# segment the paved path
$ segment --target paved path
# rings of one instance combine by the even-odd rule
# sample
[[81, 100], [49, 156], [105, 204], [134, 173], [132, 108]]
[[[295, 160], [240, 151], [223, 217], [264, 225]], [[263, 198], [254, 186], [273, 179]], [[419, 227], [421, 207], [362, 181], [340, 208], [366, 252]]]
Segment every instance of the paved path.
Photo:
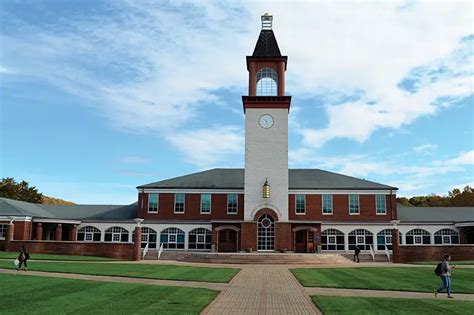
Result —
[[231, 282], [229, 287], [225, 290], [204, 310], [203, 314], [313, 314], [322, 314], [312, 302], [302, 287], [288, 269], [288, 267], [280, 266], [250, 266], [242, 269], [234, 278]]

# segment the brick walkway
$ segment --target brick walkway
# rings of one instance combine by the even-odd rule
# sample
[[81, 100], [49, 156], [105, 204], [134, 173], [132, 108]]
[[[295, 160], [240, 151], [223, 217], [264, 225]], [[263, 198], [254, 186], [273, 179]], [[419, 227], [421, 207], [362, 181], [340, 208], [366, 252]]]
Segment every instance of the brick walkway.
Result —
[[204, 310], [203, 314], [322, 314], [311, 301], [309, 297], [301, 286], [290, 272], [287, 267], [281, 266], [248, 266], [241, 270], [231, 282], [229, 287], [225, 290]]

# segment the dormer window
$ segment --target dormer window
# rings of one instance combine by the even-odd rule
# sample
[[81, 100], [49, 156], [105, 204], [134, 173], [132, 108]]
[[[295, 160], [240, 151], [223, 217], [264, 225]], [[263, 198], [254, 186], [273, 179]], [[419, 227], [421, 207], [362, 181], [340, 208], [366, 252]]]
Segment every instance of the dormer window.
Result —
[[256, 96], [277, 96], [278, 75], [273, 69], [269, 68], [262, 68], [257, 72], [256, 79], [257, 84], [256, 87]]

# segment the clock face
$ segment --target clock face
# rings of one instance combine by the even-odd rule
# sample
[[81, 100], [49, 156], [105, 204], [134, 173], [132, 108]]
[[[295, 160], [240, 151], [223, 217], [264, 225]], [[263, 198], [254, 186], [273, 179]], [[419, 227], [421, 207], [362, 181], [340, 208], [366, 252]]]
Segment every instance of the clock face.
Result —
[[271, 128], [273, 125], [274, 121], [272, 116], [268, 114], [263, 114], [259, 119], [259, 124], [262, 128], [267, 129]]

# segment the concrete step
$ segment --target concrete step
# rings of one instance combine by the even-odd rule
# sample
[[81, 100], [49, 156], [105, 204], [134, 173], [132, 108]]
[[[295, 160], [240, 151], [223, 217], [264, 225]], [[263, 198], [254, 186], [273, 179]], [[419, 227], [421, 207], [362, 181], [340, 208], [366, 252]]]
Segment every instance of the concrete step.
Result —
[[[189, 262], [214, 263], [243, 264], [344, 264], [351, 263], [351, 260], [339, 254], [307, 254], [285, 253], [221, 253], [199, 252], [194, 252], [164, 251], [161, 256], [160, 260], [171, 260]], [[149, 251], [144, 259], [149, 260], [157, 260], [157, 251]]]
[[[390, 261], [386, 255], [386, 254], [377, 253], [376, 255], [375, 253], [375, 262], [388, 262]], [[360, 254], [359, 255], [360, 262], [373, 262], [372, 256], [370, 254], [366, 253]], [[343, 256], [349, 260], [353, 260], [354, 255], [352, 254], [342, 254], [342, 256]]]

